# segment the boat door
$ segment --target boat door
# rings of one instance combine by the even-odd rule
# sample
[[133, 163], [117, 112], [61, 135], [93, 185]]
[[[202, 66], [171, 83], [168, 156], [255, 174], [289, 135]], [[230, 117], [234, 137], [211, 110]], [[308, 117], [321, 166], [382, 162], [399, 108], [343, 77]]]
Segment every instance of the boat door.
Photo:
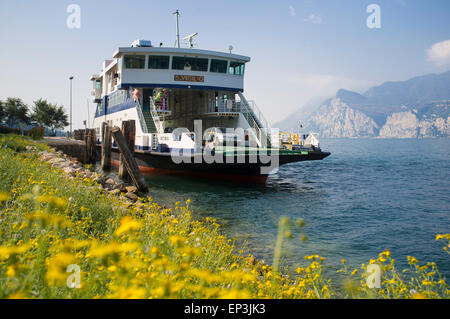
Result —
[[145, 111], [149, 112], [150, 110], [150, 97], [154, 96], [153, 95], [153, 89], [151, 88], [144, 88], [143, 91], [143, 111]]

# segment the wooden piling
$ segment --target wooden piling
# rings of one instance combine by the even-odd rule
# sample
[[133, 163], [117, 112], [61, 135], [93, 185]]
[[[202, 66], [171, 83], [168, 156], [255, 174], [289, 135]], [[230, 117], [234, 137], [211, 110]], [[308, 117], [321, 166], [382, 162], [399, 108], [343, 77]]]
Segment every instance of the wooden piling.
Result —
[[107, 124], [106, 122], [102, 122], [101, 129], [101, 136], [103, 142], [105, 128]]
[[110, 170], [111, 168], [111, 148], [112, 144], [111, 135], [111, 130], [110, 126], [105, 123], [103, 123], [102, 128], [102, 147], [101, 162], [101, 166], [103, 170]]
[[131, 152], [133, 155], [134, 157], [135, 145], [136, 127], [135, 120], [129, 120], [129, 126], [128, 137], [127, 137], [129, 148]]
[[[82, 140], [81, 135], [81, 134], [80, 130], [74, 130], [73, 133], [73, 138], [76, 140]], [[69, 138], [70, 136], [70, 131], [68, 136]]]
[[96, 131], [95, 129], [91, 129], [91, 138], [90, 147], [92, 158], [92, 163], [95, 164], [97, 160], [97, 142]]
[[121, 155], [123, 155], [124, 160], [123, 161], [125, 167], [133, 183], [137, 188], [141, 192], [147, 192], [148, 189], [143, 176], [134, 157], [132, 152], [130, 150], [126, 140], [119, 127], [114, 127], [111, 131], [113, 137], [120, 151]]
[[[134, 157], [135, 140], [135, 122], [134, 120], [131, 120], [127, 121], [123, 121], [122, 124], [122, 132], [125, 139], [127, 143], [129, 149], [133, 157]], [[120, 160], [118, 176], [126, 181], [129, 177], [128, 173], [125, 167], [124, 160], [122, 153], [120, 155]]]
[[[129, 176], [128, 177], [127, 171], [125, 165], [125, 161], [124, 156], [122, 152], [120, 152], [119, 159], [119, 165], [118, 174], [119, 178], [124, 179], [122, 180], [127, 180]], [[128, 142], [127, 138], [128, 134], [127, 135], [129, 125], [128, 121], [123, 121], [122, 124], [122, 133], [126, 142], [127, 147], [128, 146]]]
[[95, 164], [96, 160], [96, 134], [95, 129], [85, 129], [84, 142], [85, 140], [86, 149], [85, 156], [86, 154], [85, 161], [87, 163]]
[[89, 163], [89, 149], [87, 145], [87, 140], [86, 129], [81, 129], [80, 131], [82, 140], [85, 142], [85, 148], [84, 157], [84, 161], [83, 161], [85, 164]]

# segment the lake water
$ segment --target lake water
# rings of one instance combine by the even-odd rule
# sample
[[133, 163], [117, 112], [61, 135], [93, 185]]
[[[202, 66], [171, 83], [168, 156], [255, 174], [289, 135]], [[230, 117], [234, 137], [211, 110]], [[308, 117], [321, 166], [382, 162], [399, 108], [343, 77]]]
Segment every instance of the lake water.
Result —
[[450, 233], [450, 139], [410, 139], [400, 140], [370, 139], [329, 139], [321, 141], [321, 148], [333, 154], [322, 161], [295, 163], [282, 166], [278, 172], [268, 178], [266, 185], [238, 185], [221, 182], [170, 176], [160, 176], [147, 179], [152, 197], [161, 204], [171, 205], [176, 201], [190, 198], [194, 216], [198, 218], [209, 216], [215, 218], [221, 223], [226, 234], [236, 238], [238, 245], [245, 245], [247, 251], [271, 264], [279, 217], [283, 215], [292, 219], [303, 218], [306, 224], [302, 230], [309, 239], [304, 243], [298, 239], [299, 232], [293, 229], [293, 238], [285, 244], [284, 264], [291, 271], [304, 263], [304, 254], [318, 254], [324, 257], [331, 272], [340, 267], [340, 259], [346, 259], [351, 265], [358, 265], [378, 256], [379, 252], [389, 248], [400, 267], [406, 267], [406, 255], [414, 256], [422, 262], [435, 261], [443, 274], [450, 278], [450, 257], [442, 248], [443, 244], [434, 240], [437, 233]]

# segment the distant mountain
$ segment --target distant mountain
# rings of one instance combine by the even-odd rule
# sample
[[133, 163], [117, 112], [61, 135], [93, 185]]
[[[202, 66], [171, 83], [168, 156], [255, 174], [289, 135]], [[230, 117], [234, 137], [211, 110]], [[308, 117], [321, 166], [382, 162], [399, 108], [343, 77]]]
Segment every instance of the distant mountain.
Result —
[[399, 105], [403, 104], [407, 105], [412, 104], [424, 103], [435, 100], [445, 100], [450, 99], [450, 71], [440, 74], [432, 74], [416, 77], [406, 81], [400, 82], [385, 82], [379, 86], [373, 87], [363, 94], [368, 100], [377, 105]]
[[402, 82], [386, 82], [378, 86], [372, 87], [362, 94], [344, 89], [340, 89], [334, 97], [315, 103], [311, 102], [274, 125], [282, 130], [296, 129], [299, 121], [303, 123], [304, 129], [319, 132], [322, 137], [381, 137], [400, 138], [450, 136], [450, 71], [440, 74], [432, 74], [416, 77]]
[[351, 91], [343, 89], [340, 89], [336, 94], [336, 98], [338, 98], [344, 101], [350, 105], [365, 104], [369, 104], [368, 99], [364, 96], [358, 93]]

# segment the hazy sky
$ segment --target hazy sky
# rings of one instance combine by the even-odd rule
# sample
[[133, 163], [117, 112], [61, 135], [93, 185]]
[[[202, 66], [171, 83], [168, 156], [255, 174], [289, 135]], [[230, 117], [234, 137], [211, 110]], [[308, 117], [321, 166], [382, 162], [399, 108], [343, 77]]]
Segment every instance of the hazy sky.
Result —
[[[247, 99], [255, 100], [271, 123], [283, 118], [314, 97], [332, 95], [340, 88], [352, 89], [361, 92], [371, 86], [390, 80], [404, 80], [417, 75], [442, 72], [450, 69], [450, 40], [450, 16], [450, 0], [399, 0], [371, 1], [359, 0], [241, 1], [168, 1], [111, 1], [59, 0], [48, 1], [0, 0], [0, 100], [9, 97], [20, 97], [28, 104], [41, 97], [69, 108], [69, 76], [73, 75], [73, 128], [82, 127], [82, 120], [87, 119], [87, 100], [90, 96], [91, 84], [88, 76], [99, 71], [103, 60], [111, 57], [114, 50], [120, 46], [129, 46], [134, 39], [147, 39], [157, 44], [162, 41], [165, 46], [173, 46], [175, 38], [175, 19], [171, 12], [180, 9], [180, 37], [195, 32], [199, 33], [195, 40], [198, 48], [225, 51], [231, 43], [235, 53], [250, 56], [253, 60], [246, 66], [245, 93]], [[79, 29], [67, 28], [67, 6], [73, 3], [81, 7], [81, 25]], [[371, 3], [378, 4], [381, 10], [381, 28], [368, 29], [366, 21], [370, 14], [365, 11]], [[90, 103], [91, 122], [95, 105]]]

